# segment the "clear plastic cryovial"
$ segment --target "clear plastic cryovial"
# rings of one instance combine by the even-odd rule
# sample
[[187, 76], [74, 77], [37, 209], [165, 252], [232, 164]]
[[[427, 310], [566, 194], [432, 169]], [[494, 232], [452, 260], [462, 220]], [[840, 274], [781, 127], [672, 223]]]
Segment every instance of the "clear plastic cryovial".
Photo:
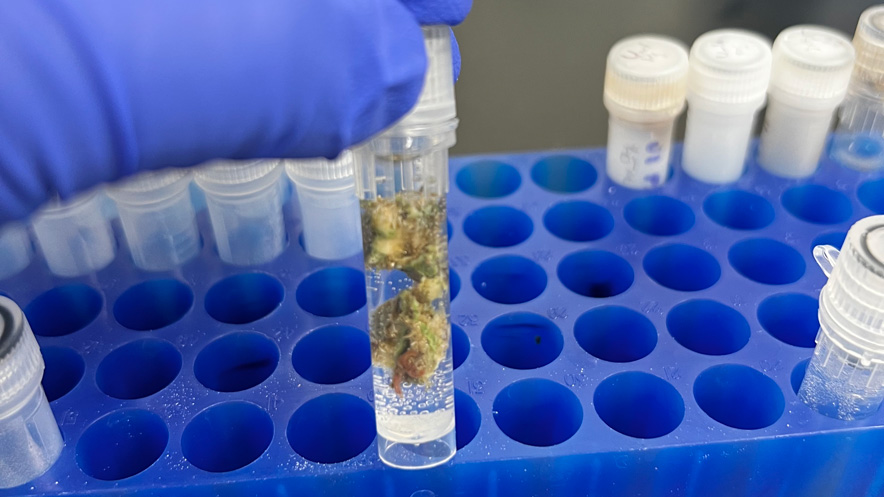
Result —
[[771, 174], [789, 178], [805, 178], [815, 173], [825, 146], [834, 111], [844, 98], [854, 61], [854, 50], [848, 39], [839, 32], [820, 26], [802, 25], [788, 28], [780, 33], [774, 42], [771, 79], [768, 93], [769, 99], [759, 144], [758, 163]]
[[0, 227], [0, 280], [13, 276], [21, 271], [29, 265], [32, 258], [33, 252], [31, 240], [25, 225], [17, 222], [11, 222]]
[[136, 266], [147, 271], [168, 271], [180, 266], [197, 255], [201, 245], [189, 188], [192, 177], [191, 172], [181, 169], [148, 172], [109, 186], [107, 190], [108, 194], [115, 202], [129, 250]]
[[632, 189], [648, 189], [660, 186], [669, 178], [671, 149], [675, 119], [684, 110], [688, 69], [688, 52], [682, 42], [662, 36], [643, 35], [624, 39], [616, 43], [608, 53], [604, 87], [604, 103], [609, 113], [607, 175], [616, 183]]
[[283, 198], [283, 185], [280, 179], [283, 164], [278, 160], [254, 160], [250, 161], [219, 161], [207, 164], [197, 170], [195, 181], [204, 193], [219, 256], [226, 263], [241, 266], [257, 265], [271, 261], [281, 254], [285, 247], [286, 237], [282, 208]]
[[838, 114], [838, 122], [833, 140], [832, 157], [847, 166], [861, 170], [871, 170], [884, 167], [884, 5], [878, 5], [865, 10], [859, 20], [852, 43], [856, 52], [856, 60], [846, 96]]
[[884, 216], [873, 216], [858, 221], [849, 231], [841, 251], [829, 246], [817, 246], [814, 251], [815, 258], [830, 279], [821, 291], [819, 311], [820, 330], [816, 339], [816, 346], [798, 393], [800, 399], [815, 410], [830, 417], [847, 420], [863, 418], [876, 412], [884, 399]]
[[116, 243], [108, 220], [103, 209], [104, 195], [96, 190], [78, 196], [68, 201], [52, 200], [35, 213], [31, 220], [31, 225], [35, 236], [35, 240], [51, 272], [57, 276], [68, 277], [80, 276], [101, 270], [114, 260], [116, 249]]
[[374, 391], [379, 457], [386, 465], [406, 469], [428, 468], [448, 461], [456, 452], [453, 371], [450, 331], [446, 196], [448, 189], [448, 150], [455, 142], [456, 117], [449, 27], [423, 27], [429, 64], [423, 91], [415, 108], [399, 122], [371, 142], [371, 158], [357, 165], [357, 188], [362, 214], [362, 231], [366, 274]]
[[63, 447], [63, 439], [41, 384], [44, 370], [44, 364], [39, 347], [22, 311], [13, 301], [5, 297], [0, 297], [0, 488], [11, 488], [32, 480], [47, 471], [58, 458]]
[[285, 160], [287, 174], [294, 184], [300, 209], [303, 229], [303, 241], [306, 252], [312, 257], [329, 260], [343, 259], [354, 255], [362, 249], [359, 205], [355, 193], [355, 169], [357, 161], [365, 160], [365, 154], [369, 152], [363, 148], [343, 151], [336, 159], [330, 160], [322, 158], [302, 160]]
[[771, 71], [771, 44], [766, 38], [747, 31], [731, 29], [723, 29], [709, 32], [699, 37], [691, 47], [687, 92], [688, 109], [682, 159], [682, 167], [686, 174], [705, 183], [722, 184], [737, 181], [744, 172], [745, 162], [757, 112], [764, 104]]

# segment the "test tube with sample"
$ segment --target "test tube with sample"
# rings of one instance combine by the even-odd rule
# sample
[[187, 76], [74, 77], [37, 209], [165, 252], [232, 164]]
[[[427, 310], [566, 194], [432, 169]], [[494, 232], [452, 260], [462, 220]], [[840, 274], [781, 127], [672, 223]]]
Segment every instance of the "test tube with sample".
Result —
[[198, 169], [195, 181], [205, 194], [206, 200], [219, 257], [227, 263], [240, 266], [263, 264], [276, 258], [285, 249], [286, 237], [282, 208], [283, 198], [283, 185], [280, 180], [282, 165], [280, 160], [254, 160], [250, 161], [219, 161], [208, 164]]
[[838, 113], [838, 122], [833, 139], [832, 156], [844, 165], [860, 170], [872, 170], [884, 167], [884, 5], [878, 5], [865, 10], [859, 20], [852, 43], [856, 52], [856, 60], [845, 99]]
[[453, 371], [450, 330], [446, 195], [448, 188], [448, 150], [455, 142], [456, 115], [449, 27], [423, 27], [429, 65], [421, 95], [415, 108], [399, 122], [371, 142], [371, 158], [357, 164], [357, 194], [360, 199], [368, 304], [376, 421], [380, 459], [390, 466], [407, 469], [427, 468], [441, 464], [453, 457], [456, 452]]
[[819, 246], [813, 251], [817, 261], [829, 278], [820, 295], [819, 317], [820, 329], [816, 339], [816, 346], [798, 393], [799, 398], [815, 410], [830, 417], [847, 420], [863, 418], [876, 412], [884, 400], [884, 216], [873, 216], [861, 220], [851, 227], [840, 252], [832, 246]]
[[21, 271], [30, 264], [33, 255], [32, 244], [26, 227], [23, 223], [11, 222], [0, 227], [0, 280], [13, 276]]
[[171, 270], [185, 263], [197, 255], [200, 249], [200, 240], [190, 196], [189, 187], [192, 177], [191, 172], [181, 169], [169, 169], [162, 171], [147, 172], [108, 187], [108, 195], [115, 201], [126, 240], [135, 265], [147, 271], [164, 271]]
[[0, 488], [9, 488], [24, 484], [44, 473], [58, 458], [63, 447], [63, 439], [41, 384], [44, 370], [44, 361], [32, 331], [21, 309], [10, 299], [0, 296]]
[[36, 243], [40, 250], [51, 272], [57, 276], [68, 277], [80, 276], [98, 271], [112, 262], [115, 256], [116, 244], [110, 225], [103, 208], [104, 196], [97, 190], [80, 195], [68, 201], [53, 199], [36, 212], [31, 221]]
[[780, 33], [774, 42], [771, 78], [768, 92], [769, 100], [761, 135], [758, 156], [758, 164], [773, 175], [790, 178], [803, 178], [812, 175], [816, 170], [825, 145], [834, 112], [845, 96], [854, 61], [854, 50], [849, 40], [839, 32], [820, 26], [802, 25], [788, 28]]
[[329, 260], [343, 259], [359, 252], [362, 248], [359, 205], [355, 193], [355, 169], [357, 161], [365, 160], [367, 151], [363, 147], [352, 150], [344, 150], [337, 159], [329, 160], [324, 158], [286, 161], [286, 170], [289, 177], [294, 184], [300, 209], [303, 228], [303, 241], [306, 252], [312, 257]]
[[705, 183], [720, 184], [733, 182], [739, 179], [745, 168], [745, 161], [757, 112], [763, 106], [770, 77], [771, 59], [770, 41], [746, 30], [723, 29], [709, 32], [699, 37], [691, 47], [687, 92], [688, 109], [682, 161], [683, 170], [690, 176]]
[[644, 35], [624, 39], [615, 44], [608, 53], [604, 87], [604, 103], [609, 113], [607, 164], [607, 175], [616, 183], [632, 189], [648, 189], [660, 186], [669, 178], [671, 149], [675, 119], [684, 110], [688, 69], [688, 53], [682, 42], [662, 36]]

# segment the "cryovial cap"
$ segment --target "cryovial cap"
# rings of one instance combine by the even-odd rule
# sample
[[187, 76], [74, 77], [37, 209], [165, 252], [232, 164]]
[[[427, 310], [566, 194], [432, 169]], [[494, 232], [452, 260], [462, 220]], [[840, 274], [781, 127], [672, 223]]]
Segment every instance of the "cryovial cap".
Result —
[[698, 98], [713, 103], [734, 105], [747, 104], [753, 111], [763, 104], [769, 83], [771, 67], [771, 44], [766, 38], [748, 31], [733, 29], [721, 29], [702, 34], [692, 45], [690, 53], [690, 66], [687, 85], [689, 101]]
[[281, 160], [263, 160], [241, 161], [222, 160], [209, 163], [197, 169], [195, 176], [195, 180], [198, 186], [208, 194], [231, 196], [242, 196], [251, 194], [264, 189], [275, 184], [282, 172]]
[[643, 35], [624, 39], [616, 43], [608, 53], [604, 87], [604, 100], [606, 108], [612, 113], [624, 118], [639, 121], [666, 119], [676, 116], [684, 107], [688, 69], [688, 53], [683, 43], [670, 38], [652, 35]]
[[845, 95], [854, 61], [854, 50], [849, 40], [840, 32], [820, 26], [801, 25], [788, 28], [781, 32], [774, 42], [770, 93], [781, 97], [790, 98], [793, 103], [800, 107], [815, 107], [814, 101], [823, 101], [827, 104], [838, 105]]
[[10, 299], [0, 296], [0, 419], [4, 418], [10, 408], [20, 407], [21, 401], [39, 386], [43, 373], [44, 365], [40, 350], [32, 331], [20, 308]]
[[161, 202], [179, 193], [189, 185], [191, 178], [190, 170], [177, 168], [171, 168], [163, 170], [146, 172], [133, 177], [108, 186], [107, 193], [115, 202], [128, 205], [148, 205]]
[[418, 101], [411, 111], [397, 123], [395, 127], [423, 125], [432, 125], [444, 123], [455, 118], [456, 114], [454, 87], [454, 79], [450, 28], [446, 26], [424, 26], [423, 31], [424, 41], [427, 58], [427, 69], [422, 90]]
[[876, 85], [884, 85], [884, 4], [865, 9], [859, 20], [853, 41], [853, 45], [856, 51], [856, 62], [853, 75], [856, 79]]
[[297, 184], [307, 181], [319, 181], [336, 182], [340, 180], [350, 180], [351, 184], [355, 173], [356, 162], [362, 159], [363, 152], [359, 149], [349, 150], [344, 150], [337, 158], [331, 160], [323, 158], [289, 160], [285, 161], [286, 172], [291, 180]]
[[873, 347], [876, 353], [884, 353], [884, 216], [872, 216], [861, 220], [852, 226], [839, 253], [830, 247], [817, 247], [814, 252], [824, 269], [831, 269], [829, 279], [820, 295], [820, 313], [821, 323], [831, 325], [841, 337], [867, 349]]

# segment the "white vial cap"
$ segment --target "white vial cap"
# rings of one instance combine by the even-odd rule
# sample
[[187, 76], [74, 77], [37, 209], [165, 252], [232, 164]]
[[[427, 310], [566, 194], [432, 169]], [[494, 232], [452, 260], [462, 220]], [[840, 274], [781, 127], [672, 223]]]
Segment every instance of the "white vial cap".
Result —
[[199, 187], [208, 194], [226, 196], [245, 196], [264, 189], [275, 184], [282, 172], [281, 160], [259, 160], [243, 161], [222, 160], [209, 163], [196, 170], [195, 180]]
[[764, 102], [770, 78], [772, 54], [770, 41], [765, 38], [749, 31], [733, 29], [720, 29], [703, 34], [693, 43], [690, 53], [690, 66], [687, 86], [689, 99], [698, 98], [714, 103], [734, 105], [748, 105], [755, 109]]
[[686, 48], [681, 42], [667, 37], [652, 35], [642, 35], [623, 39], [615, 44], [608, 53], [604, 87], [604, 100], [606, 108], [612, 113], [624, 118], [642, 122], [675, 117], [684, 108], [688, 68], [688, 53]]
[[185, 169], [175, 168], [145, 172], [110, 185], [106, 190], [108, 195], [116, 202], [128, 205], [148, 205], [161, 202], [179, 193], [187, 187], [191, 179], [191, 172]]
[[854, 78], [876, 85], [884, 84], [884, 4], [867, 8], [861, 16], [857, 25], [853, 41], [853, 45], [856, 51], [856, 64], [854, 70]]
[[0, 296], [0, 418], [4, 418], [9, 408], [20, 407], [21, 395], [30, 394], [34, 387], [39, 385], [43, 375], [44, 365], [39, 348], [32, 331], [19, 307], [8, 298]]
[[330, 182], [348, 181], [352, 182], [355, 174], [356, 162], [361, 159], [362, 153], [349, 149], [343, 151], [337, 158], [329, 160], [324, 158], [304, 159], [293, 159], [285, 161], [286, 172], [291, 180], [297, 184], [301, 184], [305, 182], [325, 181]]
[[456, 109], [454, 89], [454, 79], [450, 28], [446, 26], [426, 26], [422, 28], [427, 59], [427, 69], [422, 90], [416, 105], [396, 126], [432, 125], [446, 122], [456, 117]]
[[825, 27], [809, 25], [800, 25], [785, 29], [779, 34], [774, 43], [770, 93], [792, 99], [797, 106], [807, 105], [813, 107], [814, 103], [807, 100], [823, 101], [837, 105], [845, 96], [854, 61], [854, 50], [849, 40], [842, 33]]

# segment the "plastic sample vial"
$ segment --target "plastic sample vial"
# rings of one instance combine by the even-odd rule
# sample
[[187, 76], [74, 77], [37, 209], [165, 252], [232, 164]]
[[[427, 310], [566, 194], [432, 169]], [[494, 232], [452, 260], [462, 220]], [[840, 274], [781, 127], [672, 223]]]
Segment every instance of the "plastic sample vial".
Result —
[[446, 196], [448, 189], [448, 150], [455, 142], [456, 115], [449, 27], [423, 27], [429, 65], [421, 95], [415, 108], [399, 122], [370, 143], [371, 157], [366, 162], [357, 162], [357, 194], [360, 200], [367, 289], [375, 408], [380, 459], [388, 465], [405, 469], [420, 469], [442, 464], [454, 456], [456, 450], [452, 353], [450, 331]]
[[774, 43], [771, 79], [768, 92], [769, 100], [760, 140], [758, 163], [771, 174], [789, 178], [802, 178], [812, 175], [816, 170], [824, 147], [834, 111], [844, 98], [854, 61], [854, 50], [848, 39], [839, 32], [819, 26], [802, 25], [788, 28], [780, 33]]
[[361, 149], [343, 151], [334, 161], [322, 158], [303, 160], [287, 160], [285, 165], [288, 176], [294, 184], [300, 209], [303, 229], [303, 241], [306, 252], [312, 257], [330, 260], [343, 259], [356, 254], [362, 249], [360, 222], [360, 211], [355, 192], [355, 165], [357, 161], [362, 160], [368, 151]]
[[669, 178], [672, 137], [675, 118], [684, 110], [688, 69], [688, 53], [683, 43], [670, 38], [651, 35], [643, 35], [624, 39], [616, 43], [608, 53], [604, 87], [604, 103], [609, 113], [607, 160], [607, 175], [616, 183], [632, 189], [650, 189], [661, 185]]
[[831, 417], [847, 420], [863, 418], [876, 412], [884, 399], [884, 216], [872, 216], [859, 221], [850, 229], [840, 252], [832, 246], [817, 246], [814, 251], [815, 258], [829, 278], [820, 295], [819, 317], [820, 329], [816, 339], [816, 346], [798, 393], [800, 399], [818, 412]]
[[201, 245], [189, 188], [192, 176], [189, 171], [182, 169], [169, 169], [161, 171], [147, 172], [108, 187], [108, 195], [115, 201], [127, 243], [136, 266], [147, 271], [164, 271], [171, 270], [185, 263], [197, 255]]
[[281, 160], [254, 160], [250, 161], [219, 161], [205, 165], [197, 171], [195, 181], [204, 193], [219, 256], [226, 263], [241, 266], [263, 264], [276, 258], [285, 249], [286, 239], [282, 207], [283, 199], [282, 183], [279, 178], [282, 173]]
[[13, 276], [29, 265], [33, 254], [32, 244], [26, 226], [20, 223], [13, 222], [3, 225], [0, 229], [0, 280]]
[[96, 191], [77, 196], [69, 201], [52, 200], [39, 210], [32, 218], [31, 223], [36, 242], [51, 272], [56, 275], [64, 277], [75, 277], [95, 272], [105, 267], [112, 262], [115, 256], [116, 244], [109, 222], [103, 210], [103, 195]]
[[63, 439], [41, 384], [44, 368], [44, 362], [32, 331], [21, 309], [12, 300], [0, 296], [0, 488], [11, 488], [25, 483], [44, 473], [59, 458], [63, 445]]
[[744, 172], [746, 157], [757, 111], [763, 106], [770, 77], [771, 59], [770, 41], [746, 30], [723, 29], [709, 32], [699, 37], [691, 47], [687, 91], [688, 110], [682, 160], [682, 167], [686, 174], [700, 181], [716, 185], [737, 181]]
[[832, 156], [846, 166], [861, 170], [869, 170], [881, 168], [884, 164], [884, 5], [870, 7], [861, 15], [854, 36], [853, 43], [856, 53], [856, 59], [846, 96], [838, 114], [838, 122], [833, 140]]

